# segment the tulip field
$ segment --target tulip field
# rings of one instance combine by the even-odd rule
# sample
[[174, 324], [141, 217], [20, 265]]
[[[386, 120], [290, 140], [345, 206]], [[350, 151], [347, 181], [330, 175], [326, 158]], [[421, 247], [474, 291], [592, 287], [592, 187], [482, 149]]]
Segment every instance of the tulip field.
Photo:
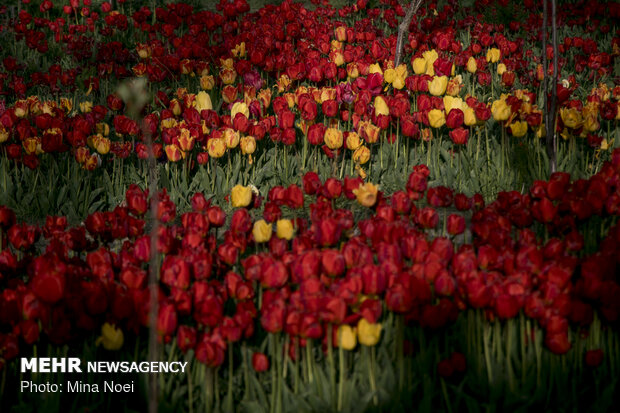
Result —
[[[603, 0], [425, 0], [282, 0], [144, 1], [132, 0], [12, 0], [0, 4], [0, 412], [389, 412], [617, 411], [620, 376], [620, 4]], [[24, 361], [79, 359], [83, 371], [35, 369], [25, 372]], [[183, 371], [160, 370], [169, 364], [183, 366]]]

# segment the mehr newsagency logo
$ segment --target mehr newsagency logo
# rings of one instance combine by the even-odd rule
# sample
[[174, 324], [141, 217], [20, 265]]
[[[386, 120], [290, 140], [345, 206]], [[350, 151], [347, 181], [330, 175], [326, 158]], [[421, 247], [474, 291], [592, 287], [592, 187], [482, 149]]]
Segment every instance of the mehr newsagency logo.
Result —
[[[45, 357], [33, 358], [21, 358], [20, 373], [83, 373], [106, 374], [182, 374], [186, 372], [188, 361], [172, 361], [168, 362], [150, 361], [131, 362], [127, 361], [89, 361], [85, 363], [79, 358], [70, 357], [64, 358]], [[103, 381], [102, 385], [94, 383], [87, 383], [80, 380], [68, 380], [63, 383], [57, 383], [47, 382], [39, 383], [29, 380], [22, 380], [20, 384], [20, 391], [29, 393], [62, 392], [88, 392], [133, 393], [135, 389], [133, 381], [123, 382], [116, 379]]]

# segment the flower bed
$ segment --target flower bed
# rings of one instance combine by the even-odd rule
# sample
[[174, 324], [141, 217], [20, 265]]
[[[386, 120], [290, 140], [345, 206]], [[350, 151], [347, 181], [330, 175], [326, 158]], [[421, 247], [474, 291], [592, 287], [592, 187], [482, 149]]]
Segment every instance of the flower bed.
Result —
[[[111, 409], [124, 404], [140, 412], [153, 394], [162, 410], [339, 411], [386, 410], [478, 410], [484, 405], [505, 409], [611, 409], [620, 355], [618, 332], [620, 163], [618, 128], [620, 88], [614, 69], [620, 46], [616, 3], [565, 4], [558, 13], [560, 42], [557, 80], [558, 173], [548, 174], [541, 81], [554, 71], [543, 66], [539, 48], [541, 17], [533, 1], [526, 12], [500, 2], [426, 3], [411, 24], [401, 65], [394, 67], [396, 27], [405, 12], [397, 2], [364, 0], [336, 9], [324, 3], [309, 7], [288, 1], [251, 12], [247, 1], [222, 1], [210, 12], [182, 3], [163, 6], [80, 2], [29, 4], [2, 8], [0, 90], [0, 400], [12, 407]], [[24, 379], [18, 359], [40, 356], [122, 361], [187, 361], [187, 374], [151, 376], [132, 372], [129, 394], [15, 392], [13, 387]], [[67, 383], [73, 376], [32, 373], [32, 385]], [[86, 374], [75, 385], [103, 386], [104, 375]]]

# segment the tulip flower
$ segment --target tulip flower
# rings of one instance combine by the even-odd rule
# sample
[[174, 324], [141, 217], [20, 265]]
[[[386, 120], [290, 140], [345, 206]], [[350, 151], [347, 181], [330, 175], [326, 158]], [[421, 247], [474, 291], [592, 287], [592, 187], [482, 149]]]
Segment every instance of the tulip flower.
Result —
[[512, 135], [516, 137], [523, 137], [527, 133], [528, 127], [527, 122], [523, 121], [515, 121], [508, 126], [510, 129]]
[[376, 96], [374, 101], [375, 115], [376, 116], [383, 115], [388, 116], [389, 114], [389, 108], [383, 97], [379, 96]]
[[365, 146], [360, 146], [359, 148], [355, 150], [352, 156], [353, 161], [358, 163], [362, 165], [368, 162], [370, 158], [370, 150]]
[[244, 155], [250, 155], [254, 153], [256, 149], [256, 141], [254, 137], [250, 136], [246, 136], [240, 139], [240, 146], [241, 150]]
[[234, 119], [237, 113], [241, 113], [245, 115], [247, 119], [248, 117], [249, 119], [250, 115], [249, 109], [246, 103], [242, 102], [238, 102], [234, 103], [231, 109], [231, 119]]
[[427, 63], [426, 59], [419, 57], [421, 58], [417, 58], [413, 59], [412, 64], [413, 69], [415, 74], [420, 75], [425, 73], [426, 71]]
[[362, 144], [362, 141], [358, 133], [354, 132], [348, 132], [346, 139], [346, 145], [347, 149], [354, 151], [358, 149]]
[[493, 117], [496, 121], [504, 121], [509, 118], [511, 113], [511, 109], [504, 99], [498, 99], [492, 103], [491, 110]]
[[338, 346], [345, 350], [352, 350], [356, 347], [357, 343], [357, 338], [356, 329], [346, 324], [344, 324], [338, 327], [337, 333], [338, 341]]
[[210, 157], [215, 158], [219, 158], [223, 156], [226, 151], [227, 146], [225, 140], [222, 138], [213, 138], [208, 140], [207, 145], [207, 150]]
[[113, 351], [118, 350], [122, 347], [124, 340], [124, 336], [122, 330], [106, 322], [102, 325], [101, 330], [101, 336], [96, 340], [96, 344], [99, 345], [101, 344], [107, 350], [111, 350]]
[[255, 371], [259, 373], [267, 371], [269, 368], [269, 360], [267, 356], [263, 353], [255, 352], [252, 356], [252, 365]]
[[263, 243], [269, 241], [272, 235], [272, 224], [269, 224], [263, 219], [255, 222], [253, 226], [252, 232], [255, 242], [259, 243]]
[[473, 74], [474, 73], [476, 73], [477, 69], [477, 65], [476, 60], [473, 56], [470, 56], [467, 62], [466, 67], [467, 71]]
[[289, 240], [293, 239], [294, 231], [292, 221], [288, 219], [279, 219], [276, 223], [276, 234], [278, 238]]
[[210, 96], [204, 91], [202, 91], [197, 94], [196, 95], [194, 102], [194, 106], [199, 113], [203, 110], [212, 110], [213, 108]]
[[581, 113], [575, 108], [560, 108], [560, 114], [562, 121], [567, 128], [576, 129], [582, 126], [583, 120]]
[[428, 118], [430, 126], [434, 128], [439, 128], [445, 124], [446, 120], [444, 111], [437, 109], [433, 109], [428, 112]]
[[337, 128], [328, 128], [325, 132], [324, 141], [328, 148], [333, 150], [341, 148], [343, 144], [343, 134], [341, 130]]
[[252, 198], [252, 191], [250, 187], [245, 187], [241, 185], [237, 185], [232, 188], [231, 193], [231, 200], [232, 206], [236, 208], [239, 207], [244, 207], [248, 206], [251, 202]]
[[489, 48], [487, 52], [486, 57], [486, 61], [491, 63], [495, 63], [500, 60], [501, 55], [500, 50], [496, 48]]
[[361, 318], [358, 323], [357, 328], [357, 333], [360, 344], [371, 347], [376, 345], [380, 339], [382, 326], [380, 323], [369, 323], [365, 318]]
[[401, 64], [395, 69], [391, 68], [387, 69], [384, 74], [384, 78], [387, 83], [391, 84], [396, 89], [402, 89], [405, 85], [405, 80], [408, 75], [407, 68], [405, 64]]
[[448, 82], [448, 76], [435, 76], [428, 84], [428, 89], [430, 94], [434, 96], [439, 96], [443, 95], [446, 91], [447, 86]]
[[368, 182], [352, 191], [355, 195], [358, 202], [362, 205], [368, 207], [372, 207], [376, 203], [377, 197], [378, 187], [372, 183]]

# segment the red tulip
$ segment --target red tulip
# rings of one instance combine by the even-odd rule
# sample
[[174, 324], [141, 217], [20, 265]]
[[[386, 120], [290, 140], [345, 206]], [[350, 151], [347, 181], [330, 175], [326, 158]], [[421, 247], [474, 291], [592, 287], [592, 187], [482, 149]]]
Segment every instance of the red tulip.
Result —
[[585, 362], [588, 367], [595, 368], [601, 365], [603, 361], [604, 357], [604, 352], [600, 349], [596, 349], [594, 350], [590, 350], [585, 353]]
[[196, 329], [193, 327], [185, 325], [180, 325], [177, 331], [177, 344], [180, 350], [185, 354], [189, 349], [193, 349], [196, 345], [197, 337]]
[[263, 353], [255, 352], [252, 356], [252, 365], [255, 371], [259, 373], [266, 371], [269, 369], [269, 360], [265, 354]]

